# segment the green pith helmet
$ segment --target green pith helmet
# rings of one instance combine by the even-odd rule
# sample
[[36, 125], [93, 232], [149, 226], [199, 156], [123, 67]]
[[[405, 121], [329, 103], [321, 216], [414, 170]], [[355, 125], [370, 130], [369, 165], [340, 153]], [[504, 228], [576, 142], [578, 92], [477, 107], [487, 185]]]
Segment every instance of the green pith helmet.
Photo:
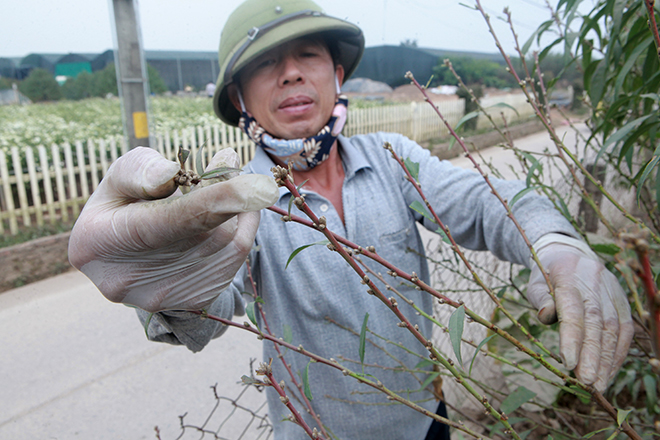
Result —
[[344, 67], [346, 79], [352, 74], [361, 59], [364, 49], [364, 38], [360, 28], [346, 21], [325, 15], [321, 8], [310, 0], [246, 0], [229, 17], [222, 31], [219, 49], [219, 59], [220, 71], [213, 100], [214, 112], [226, 123], [237, 127], [240, 114], [230, 101], [227, 89], [237, 72], [248, 63], [263, 53], [288, 41], [307, 35], [324, 34], [337, 44], [338, 54], [336, 62]]

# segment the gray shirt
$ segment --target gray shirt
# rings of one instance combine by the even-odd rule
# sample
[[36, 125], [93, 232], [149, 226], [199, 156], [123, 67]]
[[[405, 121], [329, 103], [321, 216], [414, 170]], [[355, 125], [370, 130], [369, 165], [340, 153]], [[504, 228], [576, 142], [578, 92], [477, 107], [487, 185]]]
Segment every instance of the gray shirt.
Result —
[[[404, 271], [417, 273], [422, 280], [429, 282], [429, 273], [416, 221], [435, 232], [438, 226], [409, 207], [413, 201], [422, 201], [400, 167], [382, 145], [389, 141], [398, 155], [420, 164], [419, 179], [427, 198], [459, 244], [470, 249], [489, 250], [501, 259], [527, 265], [530, 253], [520, 234], [480, 175], [430, 156], [429, 152], [403, 136], [386, 132], [338, 138], [345, 175], [342, 191], [344, 223], [329, 201], [315, 193], [302, 190], [311, 209], [319, 216], [325, 216], [330, 230], [364, 247], [375, 246], [377, 253]], [[339, 255], [322, 246], [311, 246], [295, 257], [285, 270], [285, 265], [292, 252], [298, 248], [325, 239], [319, 231], [297, 224], [281, 222], [280, 215], [264, 210], [255, 240], [260, 249], [251, 258], [252, 268], [271, 330], [277, 336], [283, 336], [285, 325], [292, 329], [293, 343], [324, 357], [336, 359], [347, 368], [359, 372], [359, 337], [345, 329], [359, 333], [365, 314], [369, 313], [368, 329], [384, 338], [368, 337], [380, 347], [366, 343], [365, 374], [371, 374], [386, 386], [433, 412], [438, 405], [430, 392], [419, 388], [428, 375], [416, 367], [429, 353], [407, 330], [397, 326], [398, 320], [386, 306], [369, 294], [359, 278]], [[310, 364], [309, 376], [314, 408], [333, 434], [341, 439], [380, 440], [422, 440], [432, 420], [402, 405], [392, 404], [381, 393], [344, 376], [337, 370], [318, 364]], [[182, 312], [155, 314], [147, 329], [150, 339], [185, 345], [196, 352], [225, 329], [218, 323]], [[533, 243], [545, 233], [556, 232], [575, 235], [574, 230], [547, 199], [529, 193], [514, 205], [513, 212]], [[221, 294], [208, 312], [227, 318], [244, 312], [240, 293], [252, 290], [245, 282], [245, 266], [237, 275], [230, 288]], [[275, 440], [307, 438], [302, 429], [290, 422], [279, 422], [289, 413], [273, 389], [268, 389], [269, 416], [275, 426]], [[385, 274], [394, 286], [428, 313], [432, 314], [432, 298]], [[245, 172], [270, 175], [273, 162], [260, 148]], [[264, 361], [272, 359], [275, 379], [288, 381], [288, 376], [271, 343], [263, 343]], [[399, 307], [427, 338], [431, 338], [433, 326], [402, 301]], [[494, 184], [503, 197], [510, 199], [524, 187], [523, 182], [494, 180]], [[285, 356], [293, 371], [302, 374], [310, 359], [289, 351]], [[286, 189], [280, 187], [280, 198], [276, 205], [287, 210], [290, 196]], [[385, 273], [381, 265], [363, 258], [373, 270]], [[313, 421], [295, 400], [291, 399], [312, 427]], [[403, 365], [418, 372], [403, 372]], [[396, 344], [409, 348], [413, 353], [401, 349]], [[291, 213], [301, 214], [294, 206]]]

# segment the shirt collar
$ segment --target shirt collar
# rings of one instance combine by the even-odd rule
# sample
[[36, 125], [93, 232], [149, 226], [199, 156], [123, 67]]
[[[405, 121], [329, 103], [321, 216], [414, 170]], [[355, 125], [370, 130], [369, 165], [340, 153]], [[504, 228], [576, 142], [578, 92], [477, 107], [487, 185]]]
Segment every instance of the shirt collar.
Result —
[[[371, 169], [371, 166], [362, 151], [353, 145], [350, 139], [340, 134], [337, 139], [340, 145], [342, 162], [344, 167], [346, 181], [354, 177], [357, 172], [361, 169]], [[261, 148], [257, 147], [253, 158], [245, 168], [249, 172], [257, 174], [272, 175], [271, 169], [275, 164], [265, 151]], [[284, 187], [280, 187], [280, 198], [290, 192]]]

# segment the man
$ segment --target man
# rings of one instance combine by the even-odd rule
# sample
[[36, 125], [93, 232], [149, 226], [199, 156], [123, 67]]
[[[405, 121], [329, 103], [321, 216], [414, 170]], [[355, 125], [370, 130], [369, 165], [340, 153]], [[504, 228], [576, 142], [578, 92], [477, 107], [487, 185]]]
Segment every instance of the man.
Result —
[[[287, 210], [290, 193], [275, 187], [269, 173], [273, 165], [293, 162], [296, 185], [306, 181], [302, 189], [311, 210], [327, 218], [327, 228], [363, 246], [373, 245], [383, 258], [428, 282], [429, 274], [425, 260], [407, 248], [424, 253], [415, 222], [434, 230], [438, 227], [408, 207], [419, 197], [382, 145], [388, 141], [399, 155], [420, 164], [419, 178], [427, 197], [460, 245], [473, 249], [488, 249], [500, 258], [530, 266], [529, 250], [503, 209], [479, 175], [437, 160], [415, 143], [397, 134], [378, 133], [347, 138], [338, 135], [345, 120], [345, 101], [339, 98], [339, 85], [356, 69], [365, 44], [359, 27], [325, 15], [311, 0], [247, 0], [229, 18], [222, 32], [219, 54], [220, 71], [213, 109], [224, 122], [241, 126], [260, 147], [244, 175], [179, 196], [171, 196], [177, 167], [149, 149], [136, 149], [117, 161], [90, 200], [71, 234], [70, 261], [91, 278], [108, 299], [138, 306], [150, 339], [183, 345], [196, 352], [225, 330], [221, 324], [186, 311], [205, 309], [211, 314], [227, 318], [244, 311], [240, 293], [248, 290], [245, 265], [239, 269], [254, 242], [260, 249], [249, 260], [272, 332], [282, 336], [287, 325], [292, 331], [294, 343], [322, 356], [340, 360], [353, 370], [358, 353], [358, 340], [341, 327], [358, 331], [367, 312], [371, 331], [412, 351], [388, 345], [386, 353], [368, 344], [365, 355], [365, 372], [430, 411], [443, 411], [428, 391], [419, 389], [426, 375], [401, 372], [402, 364], [410, 370], [429, 354], [381, 303], [366, 290], [340, 257], [321, 246], [311, 246], [284, 268], [294, 249], [320, 240], [319, 232], [298, 224], [282, 222], [278, 215], [265, 210], [257, 230], [259, 210], [272, 204]], [[615, 278], [593, 257], [572, 228], [545, 198], [529, 195], [515, 203], [514, 214], [524, 227], [555, 287], [556, 307], [538, 267], [534, 267], [527, 295], [546, 324], [560, 316], [561, 358], [582, 380], [602, 390], [624, 360], [633, 333], [629, 305]], [[391, 404], [382, 395], [345, 378], [339, 371], [312, 364], [308, 369], [315, 410], [332, 433], [341, 439], [432, 439], [431, 420], [417, 412]], [[276, 439], [306, 438], [302, 430], [293, 423], [279, 422], [289, 413], [271, 389], [267, 396]], [[431, 296], [393, 281], [404, 295], [425, 311], [432, 311]], [[273, 358], [274, 377], [281, 381], [289, 378], [271, 344], [264, 344], [264, 361]], [[400, 301], [400, 307], [424, 335], [431, 337], [431, 324]], [[523, 187], [520, 182], [495, 181], [498, 192], [510, 199]], [[288, 352], [284, 357], [296, 374], [304, 372], [309, 359]], [[234, 160], [225, 152], [215, 159], [216, 163]], [[366, 262], [373, 270], [382, 271], [376, 263]]]

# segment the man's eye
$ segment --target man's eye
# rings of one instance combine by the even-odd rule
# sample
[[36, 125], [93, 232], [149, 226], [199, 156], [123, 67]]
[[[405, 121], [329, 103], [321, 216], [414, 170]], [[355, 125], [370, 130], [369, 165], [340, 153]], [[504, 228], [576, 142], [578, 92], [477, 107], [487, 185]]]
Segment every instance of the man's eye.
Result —
[[266, 59], [258, 63], [256, 67], [259, 69], [260, 68], [264, 68], [269, 66], [273, 64], [276, 61], [273, 59]]

